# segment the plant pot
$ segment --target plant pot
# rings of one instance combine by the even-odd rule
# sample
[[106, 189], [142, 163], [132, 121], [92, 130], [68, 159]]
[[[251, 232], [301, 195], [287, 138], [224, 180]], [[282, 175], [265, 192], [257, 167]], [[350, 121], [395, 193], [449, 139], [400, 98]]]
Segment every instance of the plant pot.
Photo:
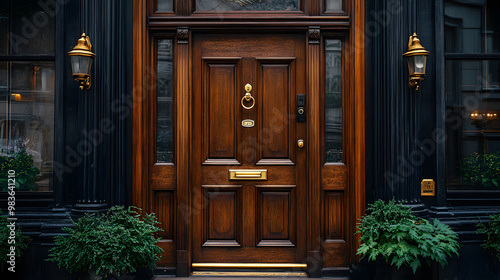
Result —
[[121, 274], [121, 276], [117, 276], [116, 274], [109, 275], [106, 277], [97, 276], [95, 270], [91, 270], [88, 272], [82, 272], [80, 275], [80, 280], [149, 280], [153, 278], [153, 272], [151, 269], [147, 268], [138, 268], [136, 272], [127, 274]]
[[147, 268], [138, 268], [136, 272], [128, 274], [122, 274], [122, 276], [118, 278], [109, 278], [109, 280], [113, 279], [126, 280], [149, 280], [153, 278], [153, 272], [151, 269]]
[[80, 280], [102, 280], [102, 278], [100, 276], [96, 275], [96, 271], [94, 270], [90, 270], [87, 272], [81, 272], [80, 275]]
[[423, 263], [423, 266], [417, 269], [416, 273], [413, 273], [413, 271], [410, 267], [406, 266], [402, 266], [399, 268], [392, 266], [387, 263], [383, 262], [376, 262], [375, 268], [374, 279], [377, 280], [411, 280], [432, 279], [432, 269], [425, 263]]

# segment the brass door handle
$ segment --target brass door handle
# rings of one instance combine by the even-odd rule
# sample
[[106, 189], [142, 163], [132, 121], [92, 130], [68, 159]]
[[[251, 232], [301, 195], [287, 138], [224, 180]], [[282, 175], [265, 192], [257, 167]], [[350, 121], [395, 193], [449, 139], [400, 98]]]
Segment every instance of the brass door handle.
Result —
[[303, 139], [299, 139], [297, 142], [297, 144], [299, 148], [303, 148], [304, 146], [304, 140]]
[[[246, 92], [242, 99], [241, 100], [241, 104], [243, 108], [248, 110], [252, 109], [255, 105], [255, 100], [251, 94], [252, 87], [248, 82], [245, 86], [245, 90]], [[252, 105], [250, 106], [246, 106], [244, 103], [245, 101], [250, 102], [248, 101], [252, 101]]]

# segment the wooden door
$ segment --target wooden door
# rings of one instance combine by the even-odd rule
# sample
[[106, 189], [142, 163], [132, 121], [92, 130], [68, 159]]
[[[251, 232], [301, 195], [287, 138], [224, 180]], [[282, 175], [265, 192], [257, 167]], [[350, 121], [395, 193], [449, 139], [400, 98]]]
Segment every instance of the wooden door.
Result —
[[[307, 146], [307, 122], [296, 122], [297, 94], [306, 94], [305, 52], [306, 40], [305, 34], [214, 34], [193, 34], [193, 45], [192, 76], [193, 83], [192, 162], [191, 170], [193, 235], [192, 242], [192, 263], [306, 263], [307, 156], [306, 147], [298, 148], [297, 141], [301, 138]], [[230, 170], [236, 170], [243, 178], [230, 179]], [[252, 109], [253, 99], [241, 101], [247, 91], [256, 102]], [[246, 83], [253, 88], [249, 91], [245, 89]], [[265, 173], [268, 178], [257, 178]]]

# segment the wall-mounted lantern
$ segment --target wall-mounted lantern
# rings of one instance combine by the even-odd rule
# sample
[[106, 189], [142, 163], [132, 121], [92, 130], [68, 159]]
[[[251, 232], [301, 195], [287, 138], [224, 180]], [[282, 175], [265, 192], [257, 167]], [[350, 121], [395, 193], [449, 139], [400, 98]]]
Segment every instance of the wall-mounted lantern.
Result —
[[91, 67], [95, 54], [91, 52], [92, 45], [91, 45], [89, 37], [83, 33], [81, 37], [78, 41], [78, 44], [67, 55], [71, 56], [72, 74], [76, 81], [80, 82], [80, 90], [86, 89], [86, 90], [90, 89], [91, 85], [91, 80], [90, 71]]
[[418, 90], [420, 81], [421, 81], [425, 78], [426, 64], [427, 56], [429, 56], [430, 52], [425, 50], [425, 49], [420, 43], [420, 41], [417, 37], [416, 33], [409, 37], [408, 50], [403, 56], [407, 58], [409, 71], [409, 88]]

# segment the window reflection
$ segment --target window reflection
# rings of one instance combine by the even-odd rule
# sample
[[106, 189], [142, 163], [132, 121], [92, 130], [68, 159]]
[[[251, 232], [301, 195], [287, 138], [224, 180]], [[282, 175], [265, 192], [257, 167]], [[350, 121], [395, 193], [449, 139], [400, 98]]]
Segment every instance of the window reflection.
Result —
[[472, 188], [491, 189], [500, 189], [500, 61], [476, 60], [469, 61], [459, 60], [449, 60], [446, 65], [446, 102], [447, 124], [447, 165], [447, 183], [449, 188], [456, 189], [468, 189]]
[[326, 67], [325, 72], [325, 138], [326, 162], [343, 162], [342, 136], [342, 54], [341, 40], [325, 40], [325, 63]]
[[500, 8], [500, 1], [452, 1], [448, 0], [445, 4], [445, 51], [451, 53], [487, 53], [500, 52], [500, 22], [498, 19], [498, 12]]
[[[19, 62], [0, 62], [0, 168], [1, 174], [0, 181], [6, 180], [7, 171], [12, 170], [16, 172], [17, 191], [51, 191], [51, 181], [53, 157], [54, 111], [54, 91], [55, 74], [53, 62], [44, 62], [23, 61]], [[1, 191], [6, 191], [7, 184], [1, 184]]]
[[342, 0], [326, 0], [326, 11], [341, 11], [342, 9]]
[[201, 11], [296, 11], [300, 10], [300, 0], [196, 0], [196, 10]]
[[446, 64], [445, 75], [446, 93], [445, 97], [446, 107], [446, 179], [448, 189], [457, 190], [475, 190], [479, 189], [500, 190], [500, 61], [493, 56], [500, 51], [500, 23], [496, 15], [500, 5], [500, 1], [470, 1], [448, 0], [445, 3], [445, 52]]
[[173, 0], [157, 0], [157, 11], [173, 11]]
[[172, 118], [173, 114], [173, 81], [172, 40], [158, 40], [157, 69], [157, 127], [156, 131], [157, 135], [156, 139], [157, 143], [156, 147], [157, 153], [157, 162], [162, 163], [170, 163], [173, 159], [173, 122]]
[[55, 40], [55, 11], [48, 12], [40, 5], [38, 0], [24, 0], [22, 1], [11, 1], [12, 9], [12, 22], [11, 31], [12, 29], [10, 44], [11, 50], [11, 54], [18, 54], [41, 55], [54, 54]]
[[[8, 7], [7, 5], [0, 5], [0, 34], [8, 34], [9, 32], [9, 24], [10, 16], [9, 12]], [[8, 54], [8, 40], [4, 39], [0, 40], [0, 54], [3, 55]]]

